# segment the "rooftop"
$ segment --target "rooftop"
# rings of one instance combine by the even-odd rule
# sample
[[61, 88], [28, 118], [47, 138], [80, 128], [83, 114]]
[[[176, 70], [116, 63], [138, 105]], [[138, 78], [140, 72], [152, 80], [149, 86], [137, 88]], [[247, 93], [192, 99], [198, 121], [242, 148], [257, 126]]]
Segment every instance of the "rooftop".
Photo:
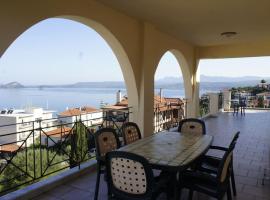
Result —
[[6, 144], [8, 145], [4, 145], [0, 146], [0, 152], [6, 153], [10, 153], [15, 152], [19, 149], [19, 146], [15, 144]]
[[100, 110], [96, 108], [87, 106], [83, 106], [85, 107], [75, 108], [67, 109], [67, 110], [60, 113], [59, 112], [59, 116], [79, 116], [77, 115], [92, 113], [99, 112]]
[[49, 131], [47, 131], [46, 134], [42, 133], [42, 135], [50, 136], [51, 137], [61, 137], [69, 134], [72, 129], [73, 128], [67, 127], [63, 127], [59, 128]]

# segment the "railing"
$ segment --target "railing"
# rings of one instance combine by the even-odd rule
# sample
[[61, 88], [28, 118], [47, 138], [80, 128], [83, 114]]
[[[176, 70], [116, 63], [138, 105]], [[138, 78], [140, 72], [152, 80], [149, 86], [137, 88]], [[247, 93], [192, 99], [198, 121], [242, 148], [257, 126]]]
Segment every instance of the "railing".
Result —
[[201, 117], [206, 115], [210, 112], [210, 108], [209, 104], [210, 104], [209, 96], [207, 95], [202, 95], [199, 101], [200, 111], [200, 115]]
[[[20, 131], [18, 127], [23, 126], [24, 123], [19, 123], [0, 126], [0, 195], [2, 195], [52, 175], [58, 172], [74, 167], [79, 166], [84, 162], [95, 157], [95, 147], [93, 134], [99, 127], [112, 127], [116, 129], [119, 135], [121, 135], [121, 124], [129, 120], [130, 113], [128, 108], [127, 111], [117, 111], [117, 115], [112, 115], [111, 111], [104, 112], [101, 117], [88, 119], [85, 115], [62, 117], [51, 119], [27, 122], [31, 124], [31, 128]], [[55, 123], [51, 123], [53, 119]]]
[[165, 130], [169, 130], [170, 128], [177, 127], [179, 123], [184, 117], [184, 105], [180, 106], [166, 105], [167, 106], [157, 107], [154, 110], [154, 132], [159, 132]]

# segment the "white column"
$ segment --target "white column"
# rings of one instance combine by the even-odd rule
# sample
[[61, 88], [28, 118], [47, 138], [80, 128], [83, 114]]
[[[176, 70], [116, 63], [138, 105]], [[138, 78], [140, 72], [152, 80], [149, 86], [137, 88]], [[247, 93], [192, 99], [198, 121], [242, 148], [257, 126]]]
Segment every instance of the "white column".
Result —
[[231, 106], [231, 91], [227, 90], [224, 90], [223, 93], [223, 99], [224, 111], [229, 111]]
[[219, 94], [215, 93], [208, 93], [209, 97], [209, 114], [214, 116], [218, 114], [219, 111], [218, 106]]

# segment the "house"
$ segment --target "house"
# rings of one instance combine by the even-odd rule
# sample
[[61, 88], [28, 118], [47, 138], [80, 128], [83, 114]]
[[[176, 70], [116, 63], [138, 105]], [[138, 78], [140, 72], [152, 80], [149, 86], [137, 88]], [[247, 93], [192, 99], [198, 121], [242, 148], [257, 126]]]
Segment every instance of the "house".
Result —
[[[179, 121], [184, 118], [184, 101], [179, 98], [171, 98], [163, 97], [156, 95], [154, 97], [154, 122], [155, 132], [170, 128], [171, 127], [178, 124]], [[115, 122], [123, 122], [129, 117], [128, 98], [127, 96], [124, 96], [121, 100], [117, 98], [117, 100], [116, 104], [103, 107], [104, 116], [107, 116], [107, 118], [105, 117], [108, 121], [113, 120], [115, 120]], [[119, 96], [119, 90], [116, 95], [117, 97], [121, 97], [121, 93]]]
[[47, 131], [42, 133], [41, 138], [41, 144], [46, 146], [49, 147], [53, 146], [61, 141], [63, 142], [66, 138], [72, 134], [72, 128], [64, 126], [60, 127], [59, 127], [53, 130]]
[[33, 144], [33, 136], [35, 140], [40, 134], [39, 128], [42, 128], [44, 130], [51, 130], [54, 123], [56, 119], [53, 119], [53, 115], [54, 111], [48, 110], [44, 110], [43, 108], [35, 107], [31, 107], [24, 109], [16, 109], [2, 110], [0, 113], [0, 151], [4, 149], [10, 149], [7, 145], [7, 143], [12, 145], [11, 149], [14, 149], [14, 145], [23, 146], [28, 146]]
[[178, 126], [178, 124], [184, 117], [185, 110], [184, 105], [184, 101], [179, 98], [169, 98], [155, 95], [154, 98], [154, 126], [155, 132], [161, 131], [165, 129], [168, 129], [172, 127]]
[[258, 107], [259, 99], [259, 98], [263, 98], [263, 104], [265, 108], [270, 106], [270, 92], [264, 92], [262, 93], [258, 93], [256, 96], [257, 101], [257, 105]]
[[59, 123], [65, 125], [63, 126], [71, 127], [75, 124], [74, 123], [80, 120], [88, 127], [92, 126], [99, 125], [102, 123], [103, 119], [103, 115], [102, 110], [87, 106], [83, 106], [85, 107], [74, 108], [68, 109], [58, 114], [58, 119]]
[[257, 85], [258, 88], [270, 89], [270, 84], [266, 83], [260, 83], [258, 84]]

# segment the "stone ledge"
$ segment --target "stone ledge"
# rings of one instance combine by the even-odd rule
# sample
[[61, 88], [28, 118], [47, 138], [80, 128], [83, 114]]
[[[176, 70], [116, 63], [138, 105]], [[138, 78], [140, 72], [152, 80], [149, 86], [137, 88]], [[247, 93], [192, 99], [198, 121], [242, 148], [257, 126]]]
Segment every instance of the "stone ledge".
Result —
[[81, 165], [79, 170], [79, 167], [76, 167], [46, 179], [33, 184], [26, 187], [13, 192], [7, 194], [1, 197], [0, 198], [2, 200], [26, 200], [31, 199], [39, 195], [56, 187], [57, 186], [62, 184], [73, 179], [75, 179], [84, 174], [93, 171], [95, 171], [96, 167], [96, 160], [91, 160]]

